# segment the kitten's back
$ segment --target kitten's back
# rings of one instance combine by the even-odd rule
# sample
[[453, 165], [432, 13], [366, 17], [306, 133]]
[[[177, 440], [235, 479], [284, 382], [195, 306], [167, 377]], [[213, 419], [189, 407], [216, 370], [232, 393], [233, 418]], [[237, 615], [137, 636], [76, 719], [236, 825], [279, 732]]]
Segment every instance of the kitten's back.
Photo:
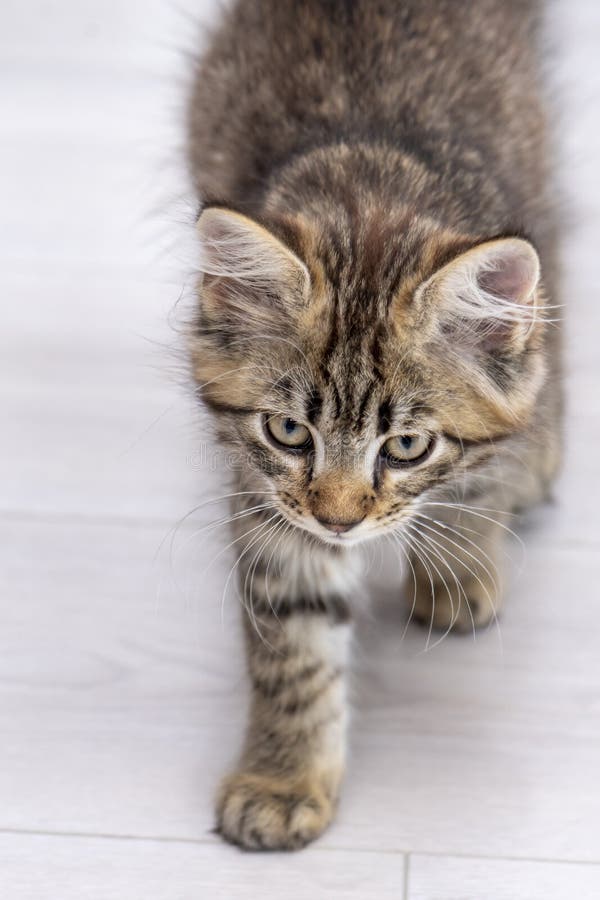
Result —
[[542, 213], [540, 202], [546, 175], [542, 111], [539, 99], [536, 51], [538, 4], [529, 0], [477, 0], [469, 4], [446, 0], [282, 0], [240, 0], [228, 11], [198, 69], [190, 105], [189, 157], [199, 196], [255, 211], [277, 172], [293, 158], [313, 148], [341, 142], [392, 145], [417, 158], [430, 170], [442, 175], [451, 204], [437, 196], [434, 211], [451, 225], [457, 198], [468, 197], [473, 231], [489, 230], [490, 200], [485, 191], [485, 205], [477, 208], [478, 184], [491, 176], [498, 186], [496, 229], [534, 231]]

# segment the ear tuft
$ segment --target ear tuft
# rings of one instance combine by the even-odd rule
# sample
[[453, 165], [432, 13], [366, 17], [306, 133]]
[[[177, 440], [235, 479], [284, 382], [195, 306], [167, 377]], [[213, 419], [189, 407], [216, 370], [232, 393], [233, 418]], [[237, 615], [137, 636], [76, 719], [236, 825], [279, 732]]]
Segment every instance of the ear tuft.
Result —
[[515, 304], [520, 308], [530, 306], [539, 280], [540, 270], [538, 255], [530, 244], [524, 240], [508, 239], [483, 246], [484, 254], [478, 276], [479, 287], [483, 293], [506, 304]]
[[540, 268], [538, 256], [531, 244], [522, 239], [510, 238], [484, 243], [463, 254], [436, 273], [427, 285], [428, 291], [433, 291], [437, 301], [437, 316], [442, 332], [448, 337], [487, 351], [519, 352], [524, 349], [540, 318], [538, 291]]
[[200, 215], [197, 225], [201, 240], [201, 270], [204, 276], [202, 295], [203, 309], [217, 317], [225, 317], [231, 323], [249, 324], [254, 320], [263, 327], [273, 322], [273, 314], [291, 314], [293, 310], [308, 294], [309, 276], [305, 265], [273, 234], [250, 218], [224, 208], [210, 207]]

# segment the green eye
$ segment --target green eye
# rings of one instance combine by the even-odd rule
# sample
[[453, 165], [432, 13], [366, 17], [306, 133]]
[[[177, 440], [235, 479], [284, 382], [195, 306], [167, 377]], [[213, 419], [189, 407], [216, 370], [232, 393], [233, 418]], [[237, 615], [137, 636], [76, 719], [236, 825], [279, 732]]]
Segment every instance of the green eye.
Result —
[[425, 460], [429, 455], [433, 447], [434, 440], [429, 435], [400, 435], [387, 440], [381, 450], [381, 454], [387, 463], [393, 467], [404, 467], [414, 465]]
[[281, 446], [291, 450], [307, 450], [312, 445], [312, 441], [310, 433], [307, 427], [288, 417], [276, 415], [265, 417], [265, 429], [274, 442]]

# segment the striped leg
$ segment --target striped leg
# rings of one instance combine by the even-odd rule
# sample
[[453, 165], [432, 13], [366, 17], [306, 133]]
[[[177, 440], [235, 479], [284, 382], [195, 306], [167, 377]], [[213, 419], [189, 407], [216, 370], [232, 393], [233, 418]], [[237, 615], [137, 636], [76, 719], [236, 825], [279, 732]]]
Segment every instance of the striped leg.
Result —
[[252, 690], [250, 718], [244, 751], [238, 770], [224, 781], [219, 792], [217, 807], [218, 830], [227, 839], [248, 849], [292, 849], [301, 847], [318, 836], [331, 821], [344, 768], [346, 714], [344, 677], [350, 630], [349, 614], [346, 604], [336, 596], [322, 591], [321, 596], [281, 596], [281, 592], [264, 590], [264, 579], [257, 578], [251, 598], [254, 612], [245, 614], [249, 672]]

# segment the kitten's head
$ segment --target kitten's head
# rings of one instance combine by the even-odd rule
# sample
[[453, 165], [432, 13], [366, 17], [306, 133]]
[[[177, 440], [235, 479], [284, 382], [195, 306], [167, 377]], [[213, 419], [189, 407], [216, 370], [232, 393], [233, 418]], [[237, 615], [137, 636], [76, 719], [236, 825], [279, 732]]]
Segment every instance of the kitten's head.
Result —
[[199, 218], [203, 257], [200, 310], [192, 341], [194, 373], [205, 401], [217, 414], [220, 436], [237, 450], [236, 458], [254, 489], [272, 492], [276, 507], [290, 522], [322, 540], [341, 545], [396, 529], [436, 487], [456, 485], [494, 453], [494, 443], [525, 427], [544, 376], [538, 256], [529, 242], [513, 237], [482, 241], [439, 230], [433, 223], [405, 212], [395, 217], [374, 212], [352, 226], [310, 221], [301, 216], [272, 218], [268, 227], [226, 208], [210, 207]]

